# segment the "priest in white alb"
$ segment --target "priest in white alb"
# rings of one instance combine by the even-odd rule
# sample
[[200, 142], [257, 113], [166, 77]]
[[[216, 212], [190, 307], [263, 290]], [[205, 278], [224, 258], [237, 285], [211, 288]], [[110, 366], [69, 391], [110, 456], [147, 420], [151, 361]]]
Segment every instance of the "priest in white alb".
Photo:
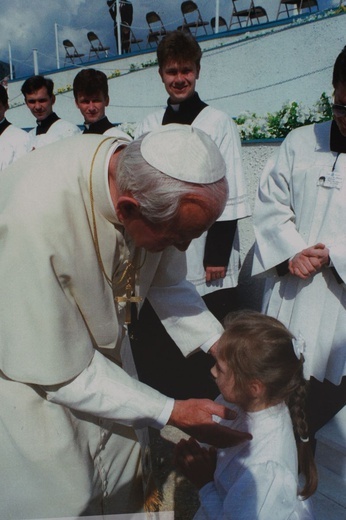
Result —
[[281, 320], [296, 337], [305, 341], [304, 366], [305, 376], [309, 381], [308, 413], [312, 437], [325, 424], [346, 404], [346, 178], [346, 46], [336, 59], [333, 73], [334, 103], [332, 107], [333, 121], [305, 126], [294, 130], [286, 137], [277, 154], [268, 161], [261, 177], [253, 219], [256, 238], [253, 271], [254, 275], [260, 274], [267, 277], [262, 311]]

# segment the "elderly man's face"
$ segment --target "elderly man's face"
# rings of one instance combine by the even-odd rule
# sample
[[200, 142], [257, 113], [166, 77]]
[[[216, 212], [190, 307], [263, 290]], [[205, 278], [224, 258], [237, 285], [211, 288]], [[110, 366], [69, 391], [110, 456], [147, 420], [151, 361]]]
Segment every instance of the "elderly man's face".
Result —
[[139, 213], [123, 220], [124, 227], [133, 239], [137, 247], [142, 247], [151, 252], [159, 252], [170, 246], [174, 246], [181, 251], [185, 251], [188, 247], [192, 239], [197, 238], [212, 225], [217, 216], [214, 211], [195, 202], [187, 201], [182, 203], [178, 216], [170, 222], [159, 224], [153, 224], [146, 219]]
[[[335, 89], [334, 98], [334, 103], [340, 105], [346, 105], [346, 85], [339, 83]], [[346, 137], [346, 115], [339, 115], [335, 113], [334, 114], [334, 119], [338, 127], [341, 134]]]

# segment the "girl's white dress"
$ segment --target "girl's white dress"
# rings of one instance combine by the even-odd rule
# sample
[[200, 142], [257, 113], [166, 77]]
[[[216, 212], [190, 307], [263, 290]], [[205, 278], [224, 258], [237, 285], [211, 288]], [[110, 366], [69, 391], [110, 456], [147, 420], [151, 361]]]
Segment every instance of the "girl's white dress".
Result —
[[251, 432], [253, 439], [235, 447], [218, 450], [217, 465], [213, 481], [204, 486], [199, 492], [200, 506], [193, 520], [226, 520], [310, 520], [314, 519], [310, 499], [302, 501], [298, 495], [298, 471], [297, 452], [290, 415], [287, 406], [283, 403], [258, 412], [246, 412], [224, 401], [221, 396], [216, 400], [235, 409], [239, 415], [232, 421], [221, 421], [221, 423], [238, 430]]

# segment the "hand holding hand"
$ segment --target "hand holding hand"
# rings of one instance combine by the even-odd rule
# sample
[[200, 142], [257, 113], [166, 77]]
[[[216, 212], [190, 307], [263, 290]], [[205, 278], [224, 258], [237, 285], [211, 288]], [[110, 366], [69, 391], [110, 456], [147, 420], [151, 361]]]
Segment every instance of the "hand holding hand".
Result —
[[307, 279], [321, 269], [324, 265], [328, 265], [329, 261], [329, 251], [323, 243], [319, 243], [315, 245], [307, 248], [296, 254], [289, 262], [289, 270], [291, 274], [298, 277], [303, 279]]
[[251, 435], [247, 433], [234, 430], [216, 423], [213, 419], [213, 415], [226, 419], [232, 419], [236, 415], [229, 408], [208, 399], [190, 399], [182, 401], [175, 401], [174, 408], [167, 424], [177, 427], [189, 435], [201, 442], [220, 447], [234, 446], [251, 439]]
[[216, 467], [217, 455], [216, 449], [213, 447], [208, 448], [202, 447], [197, 443], [195, 439], [191, 438], [189, 440], [181, 439], [175, 448], [174, 459], [175, 464], [184, 475], [199, 489], [200, 489], [209, 482], [213, 481], [213, 478]]

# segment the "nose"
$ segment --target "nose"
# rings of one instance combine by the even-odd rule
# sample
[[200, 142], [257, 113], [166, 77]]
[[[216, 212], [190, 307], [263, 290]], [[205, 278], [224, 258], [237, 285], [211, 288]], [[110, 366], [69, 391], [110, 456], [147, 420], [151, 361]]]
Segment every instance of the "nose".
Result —
[[178, 83], [183, 83], [185, 80], [184, 76], [181, 72], [177, 72], [175, 79], [175, 82]]

